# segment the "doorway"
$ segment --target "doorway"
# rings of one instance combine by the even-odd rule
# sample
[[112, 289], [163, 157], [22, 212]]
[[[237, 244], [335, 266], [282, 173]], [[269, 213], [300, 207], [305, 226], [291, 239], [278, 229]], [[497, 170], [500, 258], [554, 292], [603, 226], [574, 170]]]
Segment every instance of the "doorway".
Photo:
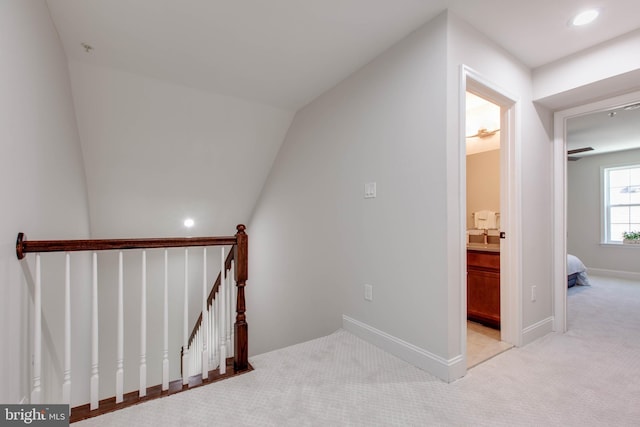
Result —
[[511, 347], [511, 345], [501, 341], [500, 330], [501, 325], [500, 308], [500, 224], [501, 190], [500, 175], [501, 167], [500, 144], [500, 106], [468, 90], [465, 95], [466, 103], [465, 130], [466, 152], [466, 225], [467, 261], [467, 369], [489, 359]]
[[637, 103], [640, 101], [640, 92], [632, 92], [627, 94], [557, 112], [554, 116], [554, 222], [554, 330], [560, 332], [566, 332], [567, 328], [567, 193], [567, 122], [571, 119], [599, 112], [609, 111], [621, 106]]
[[[488, 81], [476, 72], [463, 65], [461, 96], [465, 96], [465, 100], [461, 100], [461, 105], [465, 106], [461, 111], [462, 120], [461, 131], [466, 136], [466, 93], [469, 92], [499, 107], [499, 148], [499, 228], [496, 234], [497, 240], [491, 242], [497, 242], [499, 258], [497, 271], [499, 275], [499, 340], [510, 346], [520, 346], [522, 341], [521, 320], [520, 285], [521, 257], [521, 248], [519, 226], [520, 217], [519, 204], [520, 185], [519, 158], [516, 142], [516, 121], [518, 105], [516, 98], [498, 86]], [[467, 366], [470, 366], [466, 340], [467, 334], [467, 243], [465, 238], [461, 248], [464, 270], [461, 277], [465, 278], [462, 283], [463, 307], [462, 332], [464, 354], [467, 359]], [[466, 180], [467, 165], [466, 152], [466, 138], [461, 138], [461, 160], [463, 175], [461, 182], [461, 193], [465, 202], [461, 220], [461, 228], [465, 237], [468, 224], [473, 220], [467, 218], [466, 199], [467, 195]], [[495, 130], [486, 128], [488, 133]]]

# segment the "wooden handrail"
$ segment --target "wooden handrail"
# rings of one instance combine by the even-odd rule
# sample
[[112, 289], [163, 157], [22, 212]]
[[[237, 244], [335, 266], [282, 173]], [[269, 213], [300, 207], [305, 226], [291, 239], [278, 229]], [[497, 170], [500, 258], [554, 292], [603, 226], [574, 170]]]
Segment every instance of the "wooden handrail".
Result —
[[209, 246], [218, 246], [235, 245], [237, 241], [236, 236], [213, 237], [162, 238], [140, 239], [102, 239], [80, 240], [62, 240], [30, 241], [26, 240], [26, 236], [21, 231], [18, 235], [16, 246], [16, 252], [18, 259], [23, 259], [26, 253], [41, 252], [95, 251], [106, 250], [167, 248], [180, 247]]

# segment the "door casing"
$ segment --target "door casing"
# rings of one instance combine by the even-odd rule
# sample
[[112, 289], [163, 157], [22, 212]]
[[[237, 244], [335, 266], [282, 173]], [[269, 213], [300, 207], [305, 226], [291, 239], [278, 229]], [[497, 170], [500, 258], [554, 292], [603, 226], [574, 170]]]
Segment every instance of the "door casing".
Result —
[[[521, 202], [520, 151], [517, 145], [519, 138], [517, 127], [520, 106], [517, 97], [485, 78], [479, 73], [464, 64], [461, 69], [460, 108], [461, 125], [460, 134], [461, 175], [460, 179], [461, 209], [460, 218], [461, 236], [466, 234], [466, 158], [465, 123], [466, 119], [465, 94], [469, 91], [500, 106], [501, 112], [500, 172], [501, 190], [500, 198], [501, 220], [501, 231], [505, 232], [506, 238], [501, 240], [500, 282], [501, 332], [501, 340], [516, 346], [522, 346], [521, 265]], [[461, 244], [462, 273], [460, 277], [465, 278], [461, 282], [462, 329], [461, 334], [463, 353], [466, 360], [466, 241]]]

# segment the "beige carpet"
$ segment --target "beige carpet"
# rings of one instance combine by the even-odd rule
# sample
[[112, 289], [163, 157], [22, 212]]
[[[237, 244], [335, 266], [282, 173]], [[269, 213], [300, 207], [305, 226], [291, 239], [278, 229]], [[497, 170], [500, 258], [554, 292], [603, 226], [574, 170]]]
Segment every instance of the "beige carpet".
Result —
[[593, 287], [578, 287], [569, 291], [569, 333], [551, 334], [523, 348], [513, 348], [475, 367], [461, 380], [447, 384], [341, 330], [326, 337], [251, 358], [255, 371], [232, 379], [81, 422], [77, 426], [425, 426], [640, 426], [640, 283], [592, 277]]

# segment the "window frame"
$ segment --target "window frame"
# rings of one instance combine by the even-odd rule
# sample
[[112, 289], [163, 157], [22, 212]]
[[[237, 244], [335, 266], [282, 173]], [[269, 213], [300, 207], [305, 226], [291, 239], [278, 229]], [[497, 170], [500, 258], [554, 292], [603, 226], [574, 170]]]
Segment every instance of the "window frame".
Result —
[[640, 207], [640, 203], [634, 203], [609, 205], [610, 195], [609, 172], [616, 170], [640, 168], [640, 162], [629, 163], [609, 166], [600, 166], [601, 171], [600, 175], [601, 183], [601, 198], [600, 203], [602, 211], [601, 232], [601, 243], [604, 244], [619, 245], [623, 244], [623, 240], [612, 240], [610, 234], [611, 225], [610, 220], [611, 207], [629, 206]]

